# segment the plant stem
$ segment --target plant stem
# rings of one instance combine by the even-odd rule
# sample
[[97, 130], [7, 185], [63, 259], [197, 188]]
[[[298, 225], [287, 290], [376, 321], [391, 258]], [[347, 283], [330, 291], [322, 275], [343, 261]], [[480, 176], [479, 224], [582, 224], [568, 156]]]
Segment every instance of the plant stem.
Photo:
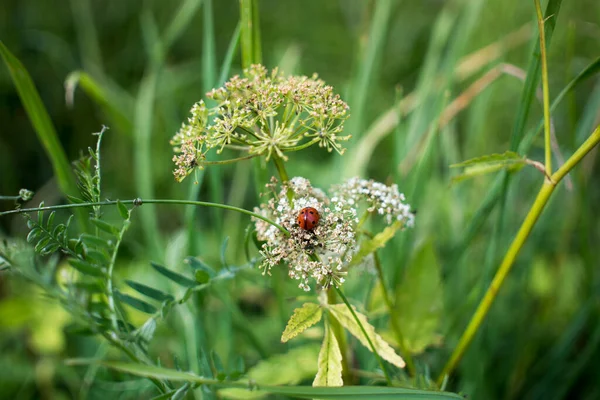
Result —
[[545, 149], [545, 167], [546, 175], [551, 175], [552, 171], [551, 139], [550, 122], [550, 103], [549, 96], [548, 71], [546, 51], [545, 34], [544, 21], [540, 3], [540, 0], [534, 0], [536, 10], [540, 41], [542, 72], [543, 103], [544, 115]]
[[[154, 204], [167, 204], [190, 205], [210, 207], [220, 208], [243, 213], [264, 221], [274, 226], [287, 236], [291, 235], [285, 228], [273, 221], [261, 215], [245, 209], [228, 205], [222, 204], [199, 201], [168, 199], [149, 199], [145, 200], [137, 199], [133, 200], [125, 200], [119, 201], [123, 204], [132, 204], [138, 206], [143, 203]], [[32, 208], [10, 210], [5, 212], [0, 212], [0, 217], [7, 215], [31, 212], [62, 209], [81, 208], [86, 207], [116, 205], [118, 201], [104, 201], [102, 202], [91, 202], [71, 204]]]
[[393, 303], [389, 295], [389, 293], [385, 284], [382, 266], [377, 252], [375, 252], [374, 255], [375, 264], [384, 299], [390, 315], [390, 321], [398, 342], [399, 347], [406, 362], [409, 374], [412, 378], [416, 376], [416, 368], [411, 353], [407, 348], [399, 325], [398, 324], [398, 317]]
[[392, 382], [388, 372], [371, 339], [367, 333], [363, 325], [358, 317], [356, 313], [343, 293], [340, 289], [334, 286], [337, 293], [342, 299], [345, 304], [350, 311], [365, 337], [380, 366], [385, 376], [388, 385], [392, 387]]
[[565, 175], [590, 151], [600, 142], [600, 126], [598, 126], [590, 136], [566, 162], [556, 172], [546, 179], [522, 225], [510, 246], [501, 264], [483, 298], [479, 304], [471, 320], [462, 335], [448, 362], [444, 367], [437, 380], [437, 384], [441, 385], [446, 376], [453, 371], [478, 331], [499, 291], [513, 265], [515, 260], [556, 186]]
[[[334, 335], [337, 339], [341, 354], [342, 354], [342, 370], [343, 382], [347, 385], [353, 384], [353, 377], [352, 372], [349, 365], [348, 358], [349, 355], [348, 350], [346, 336], [342, 327], [338, 320], [330, 316], [329, 318], [329, 322]], [[331, 290], [327, 290], [327, 300], [328, 304], [337, 304], [336, 292]]]

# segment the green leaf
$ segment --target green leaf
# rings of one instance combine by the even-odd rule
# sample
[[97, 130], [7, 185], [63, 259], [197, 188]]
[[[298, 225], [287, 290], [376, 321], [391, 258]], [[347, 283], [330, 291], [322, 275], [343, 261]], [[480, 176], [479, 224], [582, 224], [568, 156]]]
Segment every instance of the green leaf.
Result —
[[200, 270], [206, 272], [211, 278], [215, 276], [216, 274], [215, 270], [197, 257], [186, 257], [185, 262], [189, 264], [195, 271]]
[[359, 250], [354, 256], [351, 261], [351, 266], [359, 264], [367, 256], [381, 248], [383, 248], [388, 241], [393, 238], [395, 234], [403, 225], [400, 221], [395, 221], [392, 225], [388, 226], [381, 232], [377, 234], [371, 239], [366, 240], [362, 242]]
[[119, 230], [114, 226], [106, 222], [99, 219], [93, 218], [89, 220], [97, 227], [101, 230], [114, 236], [118, 237], [119, 235]]
[[194, 287], [198, 285], [196, 282], [178, 273], [174, 272], [170, 270], [165, 267], [153, 262], [151, 262], [152, 267], [158, 272], [169, 279], [182, 286], [187, 287]]
[[88, 246], [93, 246], [98, 248], [102, 248], [108, 250], [112, 247], [111, 246], [108, 241], [95, 235], [83, 234], [80, 237], [81, 241], [82, 241]]
[[129, 219], [130, 215], [129, 214], [129, 210], [123, 203], [118, 200], [117, 201], [117, 206], [120, 216], [125, 220]]
[[73, 194], [77, 193], [75, 181], [71, 172], [71, 167], [57, 134], [46, 109], [29, 74], [23, 65], [8, 49], [1, 40], [0, 42], [0, 53], [9, 71], [14, 84], [29, 118], [36, 132], [38, 137], [51, 161], [52, 166], [60, 187], [64, 194]]
[[197, 270], [195, 273], [195, 277], [196, 281], [200, 284], [204, 284], [208, 283], [210, 279], [210, 275], [205, 271], [201, 270]]
[[137, 282], [126, 280], [125, 282], [127, 285], [141, 294], [151, 298], [158, 301], [173, 300], [173, 296], [170, 295], [159, 290]]
[[65, 88], [67, 103], [70, 107], [74, 100], [75, 91], [79, 85], [87, 94], [92, 99], [103, 109], [106, 114], [110, 116], [120, 132], [126, 135], [130, 135], [131, 129], [131, 122], [127, 115], [131, 115], [133, 110], [133, 101], [123, 89], [117, 90], [116, 84], [110, 85], [105, 81], [104, 88], [88, 74], [82, 71], [74, 71], [69, 74], [65, 81]]
[[[380, 335], [376, 333], [374, 327], [368, 323], [366, 316], [355, 310], [357, 316], [381, 358], [400, 368], [404, 368], [405, 362], [385, 340]], [[331, 314], [339, 323], [362, 343], [366, 347], [371, 351], [371, 347], [351, 312], [345, 304], [326, 305]]]
[[104, 277], [105, 275], [103, 269], [90, 263], [80, 259], [71, 258], [68, 263], [74, 268], [80, 272], [84, 274], [96, 277]]
[[451, 181], [456, 182], [476, 176], [496, 172], [502, 170], [506, 170], [510, 172], [517, 171], [528, 163], [527, 159], [512, 151], [506, 151], [505, 153], [499, 154], [494, 154], [473, 158], [457, 164], [452, 164], [450, 168], [464, 168], [462, 174], [453, 177]]
[[126, 294], [122, 293], [118, 291], [114, 291], [114, 296], [124, 303], [136, 309], [145, 313], [152, 314], [156, 313], [158, 311], [155, 307], [144, 301]]
[[[114, 361], [99, 361], [92, 359], [76, 359], [67, 361], [67, 365], [82, 365], [97, 364], [121, 372], [143, 377], [182, 382], [188, 382], [226, 388], [227, 387], [244, 389], [246, 393], [250, 392], [255, 393], [257, 389], [263, 393], [308, 399], [317, 398], [325, 400], [333, 399], [356, 400], [366, 400], [370, 399], [385, 400], [465, 400], [460, 396], [454, 393], [408, 389], [397, 387], [365, 386], [322, 387], [300, 386], [287, 386], [261, 385], [256, 388], [246, 382], [232, 382], [228, 381], [220, 382], [213, 379], [202, 377], [190, 372], [184, 372], [148, 365]], [[302, 368], [304, 363], [293, 364], [288, 362], [281, 367], [286, 367], [290, 370]], [[270, 369], [272, 375], [285, 376], [279, 371]]]
[[289, 320], [280, 340], [285, 343], [321, 320], [322, 316], [322, 309], [318, 304], [312, 303], [304, 303], [301, 308], [296, 308], [293, 314]]
[[325, 325], [325, 333], [318, 360], [318, 372], [313, 382], [313, 386], [325, 386], [329, 387], [334, 386], [343, 386], [342, 373], [342, 355], [337, 340], [333, 331], [327, 322]]
[[422, 352], [430, 345], [439, 344], [440, 338], [438, 331], [442, 316], [444, 295], [442, 285], [440, 264], [436, 256], [432, 242], [430, 240], [418, 250], [406, 269], [406, 274], [397, 290], [395, 306], [397, 310], [398, 323], [401, 328], [405, 344], [410, 352], [417, 354]]

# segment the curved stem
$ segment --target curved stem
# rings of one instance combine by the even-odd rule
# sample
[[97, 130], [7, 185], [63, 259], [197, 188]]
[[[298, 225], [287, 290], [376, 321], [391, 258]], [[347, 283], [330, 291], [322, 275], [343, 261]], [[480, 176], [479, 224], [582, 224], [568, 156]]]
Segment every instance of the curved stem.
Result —
[[353, 316], [356, 322], [359, 326], [366, 339], [380, 366], [385, 376], [388, 385], [392, 386], [392, 382], [388, 372], [370, 337], [369, 336], [359, 318], [347, 299], [341, 290], [335, 286], [333, 286], [338, 294], [341, 298]]
[[[132, 204], [138, 206], [144, 203], [151, 204], [168, 204], [191, 205], [220, 208], [243, 213], [264, 221], [274, 226], [287, 236], [291, 235], [285, 228], [268, 218], [248, 210], [233, 206], [223, 204], [207, 202], [186, 200], [166, 199], [148, 199], [144, 200], [138, 199], [132, 200], [121, 200], [120, 203], [125, 204]], [[17, 209], [4, 212], [0, 212], [0, 217], [7, 215], [49, 210], [66, 209], [87, 207], [100, 206], [116, 205], [118, 201], [104, 201], [102, 202], [91, 202], [41, 207], [33, 208]]]
[[485, 318], [503, 283], [511, 269], [517, 256], [549, 199], [556, 186], [565, 175], [589, 152], [600, 142], [600, 126], [598, 126], [590, 136], [566, 162], [551, 177], [546, 179], [522, 225], [510, 246], [502, 262], [491, 283], [459, 341], [450, 358], [444, 367], [437, 380], [438, 385], [441, 385], [447, 375], [451, 374], [474, 338]]

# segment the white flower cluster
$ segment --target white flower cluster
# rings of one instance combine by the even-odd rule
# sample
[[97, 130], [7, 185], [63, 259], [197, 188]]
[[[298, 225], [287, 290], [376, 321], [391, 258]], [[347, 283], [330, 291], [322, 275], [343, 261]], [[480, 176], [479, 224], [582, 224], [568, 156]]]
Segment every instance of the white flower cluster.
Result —
[[[289, 277], [300, 281], [299, 287], [306, 291], [310, 290], [309, 279], [313, 278], [322, 287], [338, 286], [342, 284], [347, 273], [346, 269], [357, 249], [356, 227], [358, 223], [357, 212], [359, 200], [366, 200], [370, 211], [374, 211], [376, 203], [387, 213], [386, 218], [392, 216], [399, 221], [403, 215], [407, 222], [406, 226], [413, 226], [413, 217], [395, 185], [391, 187], [371, 181], [351, 180], [345, 184], [334, 187], [336, 195], [330, 199], [322, 190], [313, 187], [306, 178], [296, 177], [283, 184], [279, 191], [275, 181], [266, 186], [273, 192], [271, 198], [254, 211], [278, 223], [289, 232], [289, 237], [276, 227], [260, 219], [254, 219], [258, 239], [264, 242], [261, 250], [264, 260], [261, 266], [264, 274], [270, 274], [270, 269], [286, 262], [289, 268]], [[320, 220], [313, 230], [304, 230], [297, 222], [300, 211], [308, 206], [318, 210]], [[358, 190], [357, 185], [363, 189]]]
[[376, 213], [383, 216], [386, 223], [391, 224], [395, 221], [399, 221], [403, 222], [404, 227], [414, 227], [414, 213], [411, 212], [410, 205], [405, 202], [406, 200], [404, 194], [400, 193], [396, 184], [389, 186], [382, 183], [371, 180], [360, 179], [356, 177], [350, 179], [342, 185], [336, 186], [332, 189], [336, 196], [331, 199], [333, 200], [338, 197], [343, 198], [350, 204], [354, 204], [360, 201], [365, 201], [367, 205], [367, 212]]

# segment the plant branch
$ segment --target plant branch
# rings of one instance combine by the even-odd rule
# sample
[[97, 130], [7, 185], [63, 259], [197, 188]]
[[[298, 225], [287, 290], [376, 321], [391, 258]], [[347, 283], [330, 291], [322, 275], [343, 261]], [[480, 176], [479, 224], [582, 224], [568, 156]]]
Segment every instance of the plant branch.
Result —
[[[199, 201], [168, 199], [135, 199], [118, 201], [123, 204], [132, 204], [136, 206], [140, 206], [144, 203], [153, 204], [166, 204], [191, 205], [220, 208], [238, 212], [249, 215], [255, 218], [260, 219], [274, 226], [287, 236], [291, 235], [285, 228], [268, 218], [248, 210], [233, 206], [223, 204]], [[7, 215], [50, 210], [67, 209], [87, 207], [115, 205], [119, 202], [117, 201], [108, 200], [100, 202], [91, 202], [72, 204], [60, 205], [44, 207], [18, 209], [2, 212], [0, 212], [0, 217]]]

